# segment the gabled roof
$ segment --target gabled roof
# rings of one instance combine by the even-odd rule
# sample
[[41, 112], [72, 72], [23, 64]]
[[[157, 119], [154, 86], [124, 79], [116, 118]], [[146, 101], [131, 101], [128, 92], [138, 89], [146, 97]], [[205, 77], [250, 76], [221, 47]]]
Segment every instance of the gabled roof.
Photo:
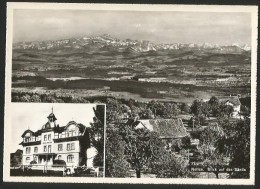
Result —
[[30, 134], [34, 135], [34, 132], [29, 129], [28, 129], [25, 131], [24, 132], [21, 137], [23, 137], [28, 133], [32, 133]]
[[162, 138], [179, 138], [184, 137], [188, 135], [184, 126], [181, 119], [177, 118], [172, 118], [174, 119], [153, 119], [143, 120], [139, 120], [135, 122], [134, 123], [135, 128], [141, 128], [142, 126], [146, 128], [151, 131], [157, 132], [160, 136]]
[[74, 121], [70, 121], [66, 126], [64, 126], [63, 130], [66, 130], [68, 126], [73, 125], [71, 124], [75, 125], [79, 128], [80, 132], [83, 132], [85, 130], [86, 126], [84, 126], [84, 125], [79, 123], [79, 124]]
[[34, 132], [30, 130], [26, 130], [22, 135], [23, 138], [26, 134], [26, 133], [30, 132], [33, 136], [38, 136], [42, 133], [48, 131], [53, 131], [59, 133], [60, 133], [66, 130], [66, 129], [69, 125], [74, 124], [78, 126], [79, 127], [79, 131], [83, 133], [85, 130], [86, 126], [84, 126], [84, 125], [80, 123], [76, 123], [75, 121], [71, 121], [65, 126], [58, 126], [58, 125], [54, 127], [49, 127], [47, 128], [43, 127], [35, 132]]
[[223, 103], [229, 102], [237, 106], [240, 105], [241, 105], [241, 103], [238, 97], [239, 96], [216, 96], [216, 98], [221, 102], [225, 102]]

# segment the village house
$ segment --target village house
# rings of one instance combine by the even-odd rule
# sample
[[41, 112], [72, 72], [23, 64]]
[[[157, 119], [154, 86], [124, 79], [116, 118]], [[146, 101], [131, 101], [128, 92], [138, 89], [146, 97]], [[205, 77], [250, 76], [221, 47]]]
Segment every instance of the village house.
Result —
[[240, 112], [241, 103], [238, 97], [239, 96], [216, 96], [216, 97], [219, 101], [220, 102], [224, 103], [225, 105], [229, 105], [233, 107], [234, 110], [232, 114], [233, 117], [238, 117]]
[[25, 131], [22, 135], [23, 141], [20, 143], [23, 147], [23, 152], [22, 165], [29, 165], [33, 164], [36, 168], [38, 166], [41, 170], [43, 166], [55, 166], [55, 162], [62, 162], [67, 166], [78, 166], [87, 165], [87, 156], [86, 152], [89, 147], [90, 149], [90, 140], [89, 135], [88, 128], [82, 124], [72, 121], [68, 122], [66, 126], [59, 126], [56, 122], [57, 118], [55, 116], [53, 112], [48, 115], [48, 120], [38, 131], [34, 132], [29, 129]]
[[125, 124], [130, 124], [136, 129], [140, 129], [144, 128], [154, 132], [158, 133], [160, 139], [164, 140], [166, 143], [168, 148], [171, 148], [173, 144], [177, 141], [182, 139], [184, 137], [189, 135], [184, 126], [182, 119], [178, 118], [174, 118], [170, 119], [154, 119], [134, 120], [130, 120]]

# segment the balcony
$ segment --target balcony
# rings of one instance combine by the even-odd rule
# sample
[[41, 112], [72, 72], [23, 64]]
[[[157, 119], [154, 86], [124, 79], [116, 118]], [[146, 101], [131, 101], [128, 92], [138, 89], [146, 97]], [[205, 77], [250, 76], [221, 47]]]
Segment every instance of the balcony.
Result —
[[60, 138], [55, 138], [53, 139], [54, 143], [63, 142], [74, 141], [79, 140], [84, 136], [70, 136], [72, 137]]
[[27, 146], [36, 145], [40, 145], [41, 144], [41, 140], [37, 141], [32, 141], [26, 142], [24, 141], [20, 143], [22, 146]]
[[54, 139], [67, 138], [77, 136], [82, 136], [82, 133], [78, 131], [71, 131], [69, 132], [55, 133], [54, 138]]

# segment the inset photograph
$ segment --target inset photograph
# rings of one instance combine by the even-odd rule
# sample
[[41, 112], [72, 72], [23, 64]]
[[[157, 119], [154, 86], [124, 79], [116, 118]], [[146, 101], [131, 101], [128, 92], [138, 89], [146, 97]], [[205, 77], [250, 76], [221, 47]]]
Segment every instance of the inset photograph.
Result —
[[10, 142], [10, 176], [54, 176], [99, 177], [103, 177], [104, 157], [104, 135], [105, 105], [89, 104], [52, 104], [46, 103], [42, 104], [36, 103], [12, 103], [12, 122], [8, 138]]

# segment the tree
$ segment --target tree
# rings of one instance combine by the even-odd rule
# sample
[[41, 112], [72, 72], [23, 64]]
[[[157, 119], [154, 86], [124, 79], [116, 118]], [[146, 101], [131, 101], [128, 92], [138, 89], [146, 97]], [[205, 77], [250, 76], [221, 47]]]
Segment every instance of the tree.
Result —
[[153, 113], [150, 109], [144, 109], [140, 110], [139, 114], [138, 114], [141, 120], [142, 119], [154, 119], [155, 117]]
[[126, 177], [127, 174], [129, 170], [129, 164], [126, 160], [125, 153], [125, 143], [120, 134], [119, 133], [118, 128], [114, 128], [113, 126], [109, 125], [107, 126], [106, 135], [106, 157], [105, 162], [106, 160], [105, 167], [106, 172], [105, 170], [106, 177]]
[[226, 120], [222, 121], [223, 128], [226, 134], [226, 137], [224, 141], [223, 139], [222, 146], [221, 150], [228, 154], [231, 160], [230, 163], [230, 167], [237, 168], [243, 168], [247, 170], [244, 172], [232, 172], [231, 175], [232, 178], [249, 178], [250, 164], [250, 119], [248, 118], [243, 119], [245, 120], [239, 120], [233, 123], [231, 123]]
[[[90, 102], [85, 99], [81, 97], [72, 97], [71, 99], [71, 103], [88, 103]], [[97, 103], [96, 102], [96, 104], [97, 104]]]
[[122, 125], [120, 128], [120, 133], [122, 137], [126, 144], [125, 147], [125, 153], [127, 156], [127, 161], [136, 172], [136, 177], [139, 178], [141, 177], [141, 172], [142, 168], [148, 164], [151, 157], [152, 157], [152, 153], [149, 138], [149, 132], [144, 129], [134, 129], [132, 125]]
[[152, 101], [149, 102], [147, 106], [147, 108], [151, 109], [155, 117], [159, 116], [160, 117], [167, 117], [167, 115], [168, 113], [166, 108], [163, 103], [160, 103], [162, 102], [152, 100]]
[[201, 126], [201, 125], [205, 125], [206, 123], [206, 119], [204, 115], [201, 115], [197, 116], [191, 117], [188, 123], [189, 127], [191, 127], [193, 128], [194, 125], [194, 128], [197, 128]]
[[20, 99], [21, 102], [30, 102], [30, 97], [27, 93], [26, 95], [22, 96]]
[[249, 178], [250, 164], [250, 119], [244, 119], [246, 120], [238, 121], [236, 125], [236, 130], [234, 136], [232, 137], [232, 141], [234, 141], [232, 148], [231, 147], [232, 151], [230, 166], [232, 167], [239, 168], [243, 168], [247, 170], [244, 172], [233, 172], [231, 176], [233, 178]]
[[31, 97], [31, 102], [41, 102], [41, 97], [40, 99], [39, 95], [35, 94]]
[[47, 95], [46, 100], [48, 102], [52, 103], [56, 103], [57, 102], [55, 96], [51, 95]]
[[218, 116], [225, 117], [223, 116], [231, 117], [231, 116], [234, 111], [234, 110], [233, 106], [228, 105], [223, 103], [221, 103], [220, 106], [220, 111]]
[[128, 124], [121, 124], [119, 128], [120, 134], [125, 144], [125, 149], [124, 149], [126, 157], [127, 162], [131, 165], [131, 168], [135, 170], [137, 179], [141, 177], [141, 170], [147, 167], [149, 167], [150, 164], [156, 156], [159, 156], [157, 152], [158, 152], [158, 149], [162, 146], [158, 146], [159, 137], [158, 137], [156, 133], [150, 131], [144, 128], [142, 128], [136, 129], [134, 125]]
[[12, 101], [15, 102], [19, 102], [20, 100], [19, 96], [18, 95], [14, 95], [13, 97], [12, 95]]
[[205, 117], [209, 116], [209, 108], [208, 103], [204, 102], [201, 100], [195, 100], [191, 106], [190, 109], [191, 109], [191, 113], [192, 113], [196, 116], [204, 115]]
[[245, 116], [249, 116], [250, 114], [250, 110], [247, 106], [241, 105], [241, 109], [240, 110], [241, 114]]
[[167, 111], [167, 112], [166, 116], [167, 114], [166, 118], [172, 118], [177, 116], [180, 112], [179, 108], [178, 107], [175, 103], [167, 103], [166, 102], [165, 107]]
[[210, 106], [218, 106], [219, 104], [219, 99], [217, 98], [218, 97], [212, 96], [209, 101], [210, 102], [208, 102]]
[[97, 149], [98, 153], [94, 160], [94, 164], [98, 166], [102, 166], [103, 165], [104, 145], [104, 116], [105, 106], [103, 105], [97, 105], [96, 108], [93, 108], [95, 116], [93, 119], [93, 123], [91, 123], [90, 134], [90, 138], [93, 145], [96, 149]]
[[181, 111], [185, 113], [190, 113], [190, 108], [186, 103], [182, 103], [180, 107]]
[[166, 143], [168, 142], [159, 138], [158, 134], [154, 133], [153, 132], [153, 136], [151, 139], [153, 144], [153, 157], [151, 158], [151, 162], [152, 172], [156, 174], [156, 177], [161, 178], [175, 178], [192, 177], [192, 175], [190, 171], [189, 170], [188, 165], [189, 161], [184, 157], [180, 155], [178, 155], [174, 152], [176, 147], [178, 146], [180, 148], [185, 148], [190, 146], [190, 139], [189, 137], [185, 137], [180, 141], [176, 141], [178, 142], [171, 141], [172, 147], [172, 148], [168, 149]]
[[179, 178], [188, 177], [190, 174], [190, 172], [188, 168], [188, 160], [184, 158], [181, 156], [177, 155], [174, 153], [164, 150], [164, 148], [160, 148], [162, 149], [160, 155], [155, 163], [153, 163], [153, 172], [157, 173], [156, 174], [156, 177], [161, 178]]
[[215, 126], [209, 126], [205, 129], [204, 129], [200, 135], [200, 143], [198, 147], [198, 150], [201, 155], [201, 158], [203, 163], [206, 167], [211, 169], [212, 171], [216, 176], [216, 178], [219, 178], [219, 169], [224, 166], [228, 163], [226, 158], [224, 154], [219, 151], [218, 144], [218, 142], [222, 140], [224, 136], [224, 132], [222, 128], [216, 124]]
[[109, 123], [117, 122], [118, 123], [124, 119], [124, 118], [128, 118], [129, 114], [129, 109], [131, 112], [131, 110], [128, 106], [123, 104], [118, 100], [112, 98], [108, 98], [110, 99], [107, 99], [106, 107], [107, 112], [106, 113], [106, 121]]

